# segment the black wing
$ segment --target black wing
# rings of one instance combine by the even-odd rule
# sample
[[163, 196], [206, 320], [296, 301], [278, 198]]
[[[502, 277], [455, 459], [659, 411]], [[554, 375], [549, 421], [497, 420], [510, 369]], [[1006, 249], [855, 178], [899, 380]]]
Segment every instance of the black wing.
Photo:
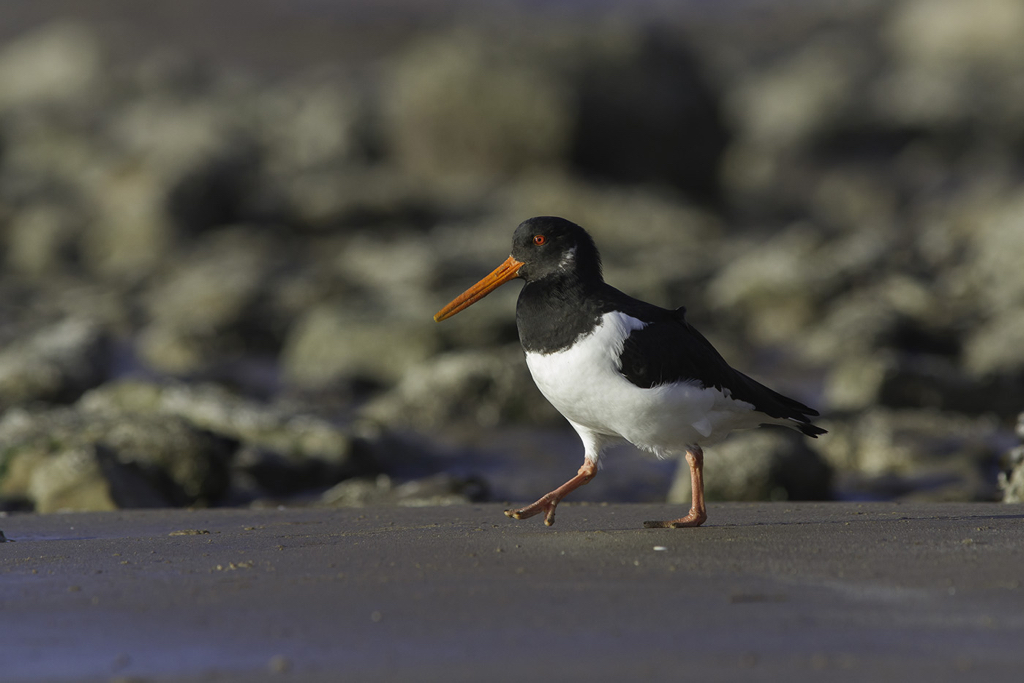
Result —
[[697, 382], [700, 386], [728, 390], [734, 398], [750, 403], [759, 411], [774, 418], [795, 420], [798, 424], [792, 425], [808, 436], [815, 436], [826, 431], [810, 423], [809, 418], [818, 415], [817, 411], [797, 401], [772, 390], [731, 367], [705, 337], [685, 320], [685, 308], [670, 311], [632, 300], [636, 304], [624, 312], [648, 323], [644, 328], [632, 332], [625, 340], [621, 357], [621, 374], [637, 387], [648, 388], [671, 382], [690, 381]]

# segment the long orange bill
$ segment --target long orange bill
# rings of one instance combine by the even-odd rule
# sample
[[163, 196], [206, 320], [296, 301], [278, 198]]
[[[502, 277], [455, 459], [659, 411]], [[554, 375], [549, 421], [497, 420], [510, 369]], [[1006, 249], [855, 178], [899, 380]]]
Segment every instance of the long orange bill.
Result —
[[505, 283], [517, 277], [520, 269], [524, 264], [510, 256], [507, 260], [492, 272], [452, 301], [433, 317], [437, 323], [456, 314], [474, 303]]

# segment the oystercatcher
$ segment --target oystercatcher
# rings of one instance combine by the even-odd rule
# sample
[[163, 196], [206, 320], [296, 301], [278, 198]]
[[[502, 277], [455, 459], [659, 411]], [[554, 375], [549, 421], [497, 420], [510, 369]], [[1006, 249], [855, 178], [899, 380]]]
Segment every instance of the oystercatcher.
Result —
[[504, 513], [519, 520], [544, 512], [546, 525], [554, 524], [556, 506], [567, 494], [593, 479], [603, 448], [625, 440], [660, 457], [683, 453], [690, 468], [693, 500], [689, 514], [677, 520], [644, 522], [647, 528], [700, 526], [707, 518], [703, 494], [703, 446], [718, 442], [732, 430], [770, 424], [789, 426], [812, 438], [826, 432], [809, 421], [818, 412], [774, 391], [729, 366], [711, 344], [685, 318], [685, 309], [668, 310], [630, 297], [604, 282], [599, 253], [591, 236], [581, 227], [563, 218], [543, 216], [525, 220], [514, 232], [511, 255], [495, 270], [433, 316], [438, 322], [458, 313], [515, 277], [526, 281], [517, 300], [516, 321], [529, 369], [541, 392], [577, 431], [585, 446], [585, 459], [576, 476], [530, 505]]

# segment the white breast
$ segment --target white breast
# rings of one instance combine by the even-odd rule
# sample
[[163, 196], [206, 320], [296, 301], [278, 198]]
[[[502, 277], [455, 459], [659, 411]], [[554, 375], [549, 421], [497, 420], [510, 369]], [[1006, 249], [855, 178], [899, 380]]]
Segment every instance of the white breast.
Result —
[[569, 420], [587, 442], [587, 431], [611, 437], [619, 437], [661, 456], [683, 452], [688, 445], [714, 443], [734, 428], [757, 426], [759, 422], [751, 404], [730, 398], [727, 393], [713, 388], [703, 388], [696, 382], [667, 384], [647, 389], [635, 386], [621, 375], [619, 358], [625, 340], [632, 331], [642, 329], [646, 324], [628, 315], [612, 312], [603, 315], [599, 324], [592, 332], [580, 338], [568, 349], [550, 354], [526, 353], [527, 364], [539, 389], [561, 414]]

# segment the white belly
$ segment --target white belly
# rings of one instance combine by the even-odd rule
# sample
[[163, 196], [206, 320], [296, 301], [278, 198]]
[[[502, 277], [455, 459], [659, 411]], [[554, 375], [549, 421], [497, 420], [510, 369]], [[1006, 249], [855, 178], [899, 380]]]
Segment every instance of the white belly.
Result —
[[696, 383], [673, 383], [645, 389], [635, 386], [620, 374], [619, 357], [624, 341], [631, 331], [644, 327], [644, 322], [620, 313], [607, 313], [592, 333], [580, 338], [570, 349], [550, 354], [526, 353], [527, 364], [539, 389], [561, 414], [566, 417], [587, 441], [584, 430], [609, 437], [620, 437], [641, 448], [652, 451], [661, 456], [685, 451], [687, 446], [712, 443], [721, 439], [732, 429], [757, 426], [760, 421], [751, 404], [733, 399], [718, 389], [701, 387]]

